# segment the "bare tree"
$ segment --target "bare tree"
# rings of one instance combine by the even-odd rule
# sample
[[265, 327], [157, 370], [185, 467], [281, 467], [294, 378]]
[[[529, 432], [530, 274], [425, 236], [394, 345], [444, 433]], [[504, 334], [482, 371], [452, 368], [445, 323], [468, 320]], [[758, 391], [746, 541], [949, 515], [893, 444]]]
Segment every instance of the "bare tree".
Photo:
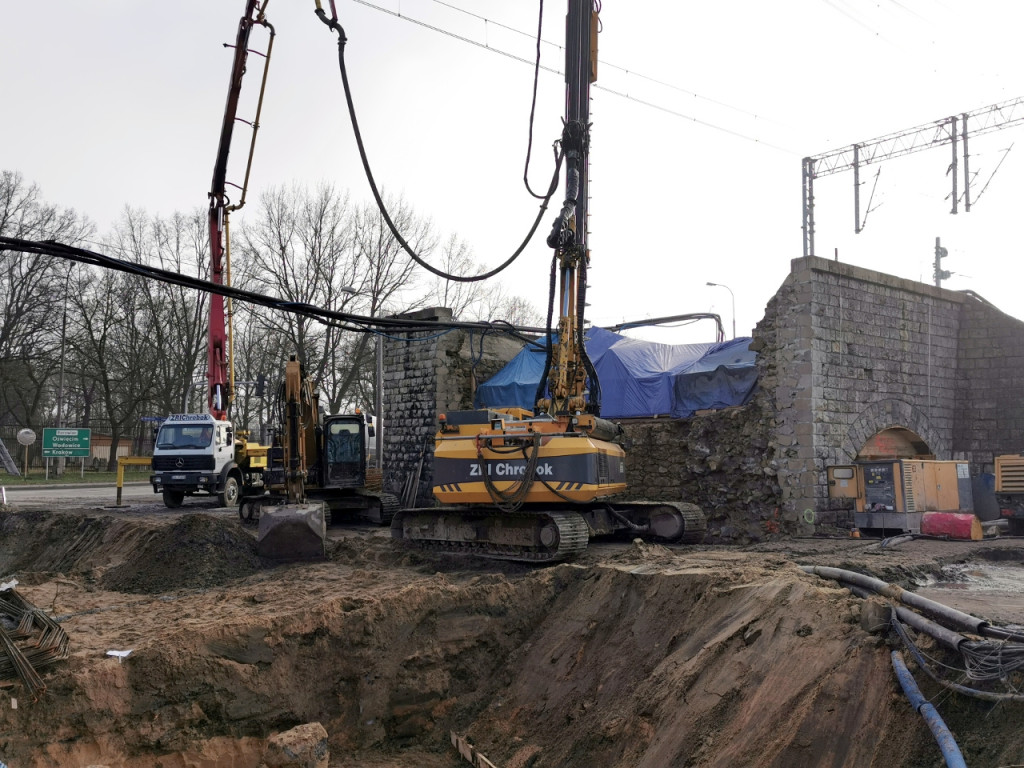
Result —
[[502, 286], [498, 285], [484, 295], [479, 308], [479, 315], [476, 319], [494, 322], [502, 322], [519, 327], [542, 327], [546, 322], [546, 317], [523, 297], [508, 294]]
[[[183, 398], [197, 378], [202, 376], [208, 336], [208, 295], [191, 288], [155, 281], [147, 281], [137, 297], [145, 325], [151, 330], [153, 345], [157, 351], [153, 359], [153, 409], [159, 414], [175, 413], [183, 407]], [[186, 214], [176, 212], [167, 218], [149, 215], [144, 211], [126, 206], [119, 221], [107, 241], [120, 256], [129, 261], [206, 279], [209, 274], [209, 244], [205, 213], [199, 210]]]
[[[349, 252], [349, 211], [347, 198], [339, 197], [330, 185], [321, 185], [314, 193], [299, 187], [270, 189], [261, 196], [255, 223], [245, 223], [235, 231], [236, 272], [243, 285], [297, 304], [306, 304], [333, 309], [344, 307], [352, 298], [340, 289], [351, 284], [354, 275]], [[258, 310], [252, 316], [267, 337], [278, 336], [287, 341], [306, 366], [321, 359], [319, 353], [326, 344], [326, 334], [320, 324], [304, 316], [292, 313]]]
[[262, 393], [258, 393], [256, 386], [245, 385], [237, 388], [236, 397], [232, 407], [232, 418], [236, 426], [258, 437], [261, 426], [274, 426], [277, 421], [277, 392], [283, 380], [284, 365], [290, 351], [289, 344], [283, 334], [268, 331], [267, 326], [260, 321], [262, 314], [271, 311], [264, 308], [237, 303], [234, 309], [235, 314], [233, 356], [236, 380], [250, 382], [264, 381]]
[[[367, 205], [357, 209], [330, 185], [322, 183], [314, 192], [301, 187], [271, 189], [262, 196], [255, 217], [236, 230], [236, 272], [246, 287], [275, 295], [288, 301], [334, 311], [379, 316], [403, 307], [402, 300], [411, 293], [414, 280], [413, 265], [375, 207]], [[257, 325], [253, 333], [266, 340], [267, 348], [286, 349], [299, 355], [308, 374], [320, 390], [323, 402], [333, 412], [355, 405], [369, 406], [359, 380], [373, 382], [373, 345], [365, 334], [355, 333], [296, 314], [253, 309], [247, 321]], [[393, 219], [409, 243], [419, 251], [429, 253], [436, 243], [429, 221], [417, 217], [406, 203], [400, 199], [387, 201]], [[284, 358], [276, 366], [283, 370]]]
[[152, 288], [153, 281], [119, 272], [100, 270], [85, 277], [80, 293], [71, 297], [79, 322], [71, 337], [77, 358], [81, 360], [83, 376], [94, 383], [104, 415], [110, 427], [112, 442], [108, 470], [115, 470], [117, 449], [122, 437], [135, 435], [144, 407], [151, 403], [155, 389], [157, 357], [162, 353], [154, 342], [156, 328], [147, 312], [145, 294]]
[[[46, 256], [0, 250], [0, 420], [36, 424], [55, 415], [54, 405], [64, 303], [70, 277], [71, 264]], [[3, 170], [0, 174], [0, 236], [29, 239], [53, 239], [66, 243], [78, 243], [93, 232], [93, 224], [73, 211], [44, 203], [38, 186], [26, 183], [20, 173]]]
[[[372, 317], [380, 317], [425, 306], [425, 297], [416, 294], [416, 265], [392, 232], [376, 204], [366, 203], [360, 209], [355, 222], [355, 245], [362, 281], [357, 285], [360, 313]], [[357, 336], [347, 335], [338, 354], [345, 363], [332, 365], [325, 376], [331, 407], [336, 411], [344, 404], [361, 407], [371, 413], [376, 399], [375, 352], [375, 338], [368, 334]], [[385, 196], [385, 203], [394, 224], [411, 248], [423, 257], [430, 258], [437, 245], [437, 236], [430, 221], [416, 215], [404, 199]]]
[[[482, 321], [503, 321], [515, 325], [538, 326], [544, 323], [543, 315], [524, 297], [509, 295], [497, 278], [493, 278], [489, 281], [469, 282], [449, 280], [435, 276], [423, 301], [428, 305], [450, 308], [455, 319]], [[445, 242], [440, 251], [440, 258], [437, 267], [448, 274], [467, 276], [478, 275], [486, 270], [476, 262], [468, 244], [453, 234]]]
[[[481, 281], [473, 282], [456, 281], [434, 276], [424, 300], [425, 305], [443, 307], [451, 310], [455, 319], [478, 319], [478, 309], [488, 290], [485, 283]], [[480, 275], [485, 268], [475, 262], [471, 249], [467, 243], [452, 233], [440, 249], [440, 257], [436, 265], [440, 270], [449, 274], [464, 276]]]

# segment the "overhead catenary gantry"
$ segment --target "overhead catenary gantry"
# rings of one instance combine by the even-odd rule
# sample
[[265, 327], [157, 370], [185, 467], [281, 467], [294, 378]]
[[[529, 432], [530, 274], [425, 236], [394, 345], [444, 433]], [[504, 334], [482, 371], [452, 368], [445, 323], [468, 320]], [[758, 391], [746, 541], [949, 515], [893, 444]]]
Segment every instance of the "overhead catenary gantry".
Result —
[[865, 166], [932, 148], [951, 145], [952, 214], [958, 214], [958, 174], [962, 156], [964, 210], [969, 213], [971, 207], [968, 138], [1004, 129], [1024, 122], [1024, 96], [946, 118], [802, 159], [803, 256], [815, 256], [814, 237], [814, 179], [852, 169], [854, 174], [854, 197], [855, 233], [860, 233], [863, 227], [860, 211], [860, 169]]

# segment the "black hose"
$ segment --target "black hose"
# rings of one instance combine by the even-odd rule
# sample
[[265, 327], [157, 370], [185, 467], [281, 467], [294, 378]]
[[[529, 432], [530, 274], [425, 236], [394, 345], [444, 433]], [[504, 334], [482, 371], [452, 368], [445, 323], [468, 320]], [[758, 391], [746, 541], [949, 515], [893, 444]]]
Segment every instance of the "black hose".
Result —
[[552, 341], [553, 327], [552, 329], [557, 277], [558, 258], [557, 253], [552, 257], [550, 273], [548, 305], [546, 323], [546, 351], [544, 364], [535, 397], [534, 410], [537, 410], [537, 405], [544, 397], [545, 391], [553, 357]]
[[937, 640], [951, 650], [959, 652], [962, 644], [969, 640], [965, 636], [928, 619], [913, 611], [901, 606], [894, 606], [895, 613], [899, 620], [909, 625], [918, 631], [928, 635]]
[[[960, 652], [962, 644], [968, 640], [965, 636], [947, 628], [903, 606], [893, 605], [892, 608], [898, 618], [918, 631], [927, 634], [952, 650]], [[872, 590], [841, 580], [840, 584], [850, 590], [852, 594], [863, 599], [868, 598], [876, 594]]]
[[[477, 454], [481, 468], [485, 487], [496, 507], [500, 510], [507, 513], [515, 513], [522, 507], [537, 477], [536, 471], [539, 463], [541, 440], [541, 435], [534, 432], [529, 455], [524, 447], [519, 447], [518, 452], [522, 453], [526, 461], [523, 476], [520, 480], [514, 481], [508, 489], [503, 491], [497, 488], [490, 476], [490, 468], [483, 454], [483, 444], [478, 441]], [[493, 450], [488, 443], [488, 450]]]
[[651, 526], [647, 525], [640, 525], [633, 522], [616, 510], [609, 504], [606, 508], [610, 515], [628, 528], [633, 531], [642, 533], [649, 532]]
[[994, 639], [1024, 643], [1024, 633], [992, 625], [987, 621], [962, 612], [885, 582], [856, 572], [823, 566], [800, 566], [804, 571], [837, 581], [847, 582], [861, 586], [874, 592], [892, 598], [931, 615], [935, 618], [947, 621], [951, 627]]
[[804, 572], [811, 573], [836, 581], [847, 581], [908, 605], [947, 623], [950, 627], [982, 635], [983, 628], [989, 626], [987, 621], [970, 615], [907, 591], [900, 587], [856, 572], [824, 566], [800, 566]]
[[970, 697], [992, 702], [1024, 702], [1024, 695], [1018, 694], [1005, 694], [979, 690], [948, 681], [939, 677], [931, 671], [919, 649], [911, 640], [900, 622], [894, 618], [892, 622], [893, 627], [907, 648], [914, 657], [920, 668], [926, 672], [935, 682], [948, 689]]
[[547, 194], [543, 199], [536, 218], [523, 241], [512, 255], [504, 262], [492, 270], [479, 274], [467, 276], [452, 275], [432, 266], [416, 253], [403, 237], [392, 220], [376, 184], [370, 167], [356, 116], [345, 63], [344, 50], [347, 38], [342, 27], [335, 19], [328, 20], [325, 11], [317, 8], [316, 13], [323, 23], [338, 34], [338, 61], [349, 115], [364, 171], [379, 210], [390, 231], [406, 252], [417, 264], [438, 277], [456, 282], [475, 282], [487, 279], [501, 272], [513, 263], [521, 254], [532, 239], [548, 206], [550, 200], [557, 188], [563, 155], [561, 151], [557, 155], [555, 168]]
[[[902, 606], [895, 605], [890, 623], [921, 668], [940, 685], [967, 696], [993, 702], [1024, 702], [1024, 695], [989, 692], [963, 686], [938, 677], [928, 666], [922, 654], [907, 634], [903, 624], [908, 624], [918, 631], [928, 635], [948, 648], [961, 654], [967, 665], [966, 673], [969, 678], [977, 680], [1003, 679], [1012, 670], [1024, 666], [1021, 656], [1024, 650], [1018, 646], [994, 644], [990, 641], [975, 641], [930, 620]], [[803, 571], [838, 581], [860, 597], [867, 597], [873, 593], [900, 600], [911, 597], [921, 606], [926, 604], [935, 613], [946, 619], [954, 617], [959, 625], [970, 623], [984, 631], [967, 628], [976, 634], [989, 634], [1012, 635], [1013, 633], [989, 626], [980, 620], [903, 590], [897, 586], [855, 572], [821, 566], [800, 566]]]

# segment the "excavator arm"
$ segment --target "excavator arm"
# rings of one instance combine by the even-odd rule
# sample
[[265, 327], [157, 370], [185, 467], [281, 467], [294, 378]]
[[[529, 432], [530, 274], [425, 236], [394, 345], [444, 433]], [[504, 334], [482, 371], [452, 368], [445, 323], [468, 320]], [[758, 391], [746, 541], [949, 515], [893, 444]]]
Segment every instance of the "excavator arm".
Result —
[[318, 434], [321, 429], [318, 396], [309, 379], [305, 376], [302, 365], [297, 356], [292, 355], [286, 365], [282, 404], [284, 413], [283, 438], [286, 495], [289, 503], [301, 503], [306, 501], [306, 485], [309, 480], [311, 459], [315, 461], [318, 454]]

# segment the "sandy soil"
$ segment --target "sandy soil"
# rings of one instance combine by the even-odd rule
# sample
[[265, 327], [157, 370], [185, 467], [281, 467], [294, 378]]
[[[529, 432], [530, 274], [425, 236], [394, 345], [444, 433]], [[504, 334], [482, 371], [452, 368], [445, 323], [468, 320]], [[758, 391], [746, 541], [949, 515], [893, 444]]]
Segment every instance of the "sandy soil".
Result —
[[[274, 565], [256, 556], [253, 536], [232, 511], [194, 505], [173, 514], [157, 504], [124, 509], [0, 510], [0, 580], [16, 577], [20, 594], [59, 619], [71, 639], [71, 658], [44, 670], [48, 691], [33, 703], [16, 680], [0, 686], [0, 760], [18, 768], [102, 765], [135, 767], [259, 766], [268, 736], [304, 723], [320, 722], [327, 731], [334, 768], [446, 768], [464, 764], [448, 742], [451, 729], [466, 736], [500, 768], [720, 766], [940, 766], [936, 742], [901, 693], [890, 668], [891, 638], [861, 628], [862, 601], [838, 585], [801, 572], [799, 563], [854, 569], [912, 589], [954, 568], [1021, 568], [1020, 541], [952, 542], [916, 540], [885, 547], [870, 541], [838, 538], [781, 540], [751, 547], [669, 547], [631, 542], [595, 543], [579, 561], [546, 568], [412, 553], [396, 549], [384, 529], [333, 529], [326, 562]], [[986, 703], [948, 694], [915, 669], [919, 684], [953, 730], [972, 768], [1015, 764], [1024, 750], [1024, 705]], [[1020, 607], [988, 594], [986, 617], [1000, 623], [1024, 622]], [[121, 662], [109, 650], [132, 651]]]

